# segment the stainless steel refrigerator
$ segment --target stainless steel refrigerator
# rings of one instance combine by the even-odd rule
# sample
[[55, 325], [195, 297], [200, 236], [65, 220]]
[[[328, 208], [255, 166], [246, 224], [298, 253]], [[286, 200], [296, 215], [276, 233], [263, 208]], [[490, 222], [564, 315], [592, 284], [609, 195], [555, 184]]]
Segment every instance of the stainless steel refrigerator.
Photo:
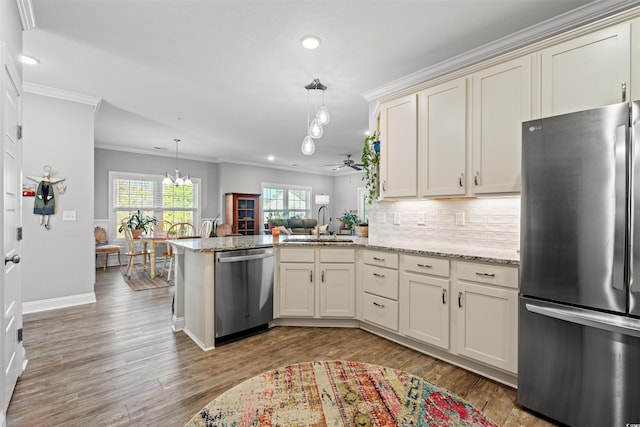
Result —
[[633, 102], [525, 122], [522, 129], [522, 195], [519, 330], [518, 402], [528, 408], [571, 426], [622, 426], [640, 422], [640, 102]]

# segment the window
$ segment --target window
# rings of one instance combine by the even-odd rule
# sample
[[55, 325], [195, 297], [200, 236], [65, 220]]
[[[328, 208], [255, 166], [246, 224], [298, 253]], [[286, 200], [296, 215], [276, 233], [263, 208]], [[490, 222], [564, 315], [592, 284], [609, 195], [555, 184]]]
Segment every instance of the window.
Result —
[[279, 184], [263, 184], [262, 186], [264, 223], [266, 224], [270, 218], [311, 218], [311, 187], [292, 186]]
[[167, 185], [162, 183], [164, 176], [147, 175], [116, 172], [110, 172], [109, 177], [112, 205], [109, 221], [111, 225], [111, 229], [116, 231], [115, 237], [123, 240], [124, 234], [117, 232], [122, 221], [126, 221], [133, 212], [140, 210], [143, 215], [155, 216], [159, 220], [172, 223], [187, 222], [197, 225], [200, 217], [199, 207], [200, 193], [200, 179], [192, 178], [193, 185], [176, 186], [172, 184]]
[[358, 187], [357, 190], [357, 195], [358, 207], [357, 214], [360, 221], [364, 223], [368, 223], [369, 219], [369, 210], [370, 206], [367, 202], [367, 197], [369, 193], [368, 189], [364, 187]]

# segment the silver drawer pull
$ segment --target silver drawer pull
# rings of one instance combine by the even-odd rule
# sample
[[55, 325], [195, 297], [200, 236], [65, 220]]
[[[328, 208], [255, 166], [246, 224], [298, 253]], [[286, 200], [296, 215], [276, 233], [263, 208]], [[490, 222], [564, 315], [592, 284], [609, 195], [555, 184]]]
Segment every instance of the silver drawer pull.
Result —
[[479, 276], [488, 277], [495, 277], [495, 274], [491, 273], [486, 273], [476, 272], [475, 274]]
[[382, 278], [386, 277], [385, 276], [381, 274], [375, 273], [372, 274], [376, 277]]
[[383, 262], [386, 260], [384, 258], [374, 257], [373, 256], [373, 260]]
[[380, 308], [384, 308], [385, 306], [384, 304], [380, 304], [376, 302], [373, 302], [373, 305]]
[[433, 268], [433, 266], [432, 265], [422, 264], [417, 264], [418, 267], [425, 268]]

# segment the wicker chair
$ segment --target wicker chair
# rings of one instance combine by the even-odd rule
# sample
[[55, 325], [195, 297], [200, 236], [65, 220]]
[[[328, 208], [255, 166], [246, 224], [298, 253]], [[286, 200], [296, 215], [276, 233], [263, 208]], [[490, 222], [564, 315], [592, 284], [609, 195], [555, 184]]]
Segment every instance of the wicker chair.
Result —
[[94, 229], [96, 260], [97, 262], [98, 254], [102, 254], [104, 258], [104, 262], [103, 271], [105, 271], [108, 263], [108, 258], [109, 254], [117, 254], [118, 258], [119, 265], [121, 266], [121, 248], [117, 245], [112, 245], [108, 244], [108, 240], [106, 230], [101, 227], [95, 227]]

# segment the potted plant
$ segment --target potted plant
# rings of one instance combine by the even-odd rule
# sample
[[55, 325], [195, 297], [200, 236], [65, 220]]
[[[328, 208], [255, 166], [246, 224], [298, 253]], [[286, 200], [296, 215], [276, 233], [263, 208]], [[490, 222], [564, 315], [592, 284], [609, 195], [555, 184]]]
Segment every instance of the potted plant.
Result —
[[364, 172], [362, 179], [368, 191], [366, 198], [366, 203], [370, 204], [379, 197], [379, 176], [380, 148], [379, 133], [377, 130], [365, 138], [361, 160]]
[[362, 237], [368, 237], [368, 223], [360, 223], [356, 226], [355, 231], [357, 236]]
[[357, 214], [353, 212], [346, 210], [345, 210], [343, 215], [342, 216], [338, 218], [343, 224], [343, 229], [348, 229], [354, 231], [356, 226], [359, 224], [359, 220]]
[[128, 220], [122, 222], [118, 230], [119, 232], [123, 232], [125, 227], [131, 229], [134, 238], [139, 238], [142, 233], [147, 234], [151, 230], [151, 226], [157, 224], [157, 218], [152, 216], [142, 215], [139, 209], [130, 216]]
[[275, 227], [284, 225], [284, 219], [280, 216], [277, 214], [272, 213], [274, 212], [270, 212], [267, 219], [268, 227], [269, 231], [270, 230]]

